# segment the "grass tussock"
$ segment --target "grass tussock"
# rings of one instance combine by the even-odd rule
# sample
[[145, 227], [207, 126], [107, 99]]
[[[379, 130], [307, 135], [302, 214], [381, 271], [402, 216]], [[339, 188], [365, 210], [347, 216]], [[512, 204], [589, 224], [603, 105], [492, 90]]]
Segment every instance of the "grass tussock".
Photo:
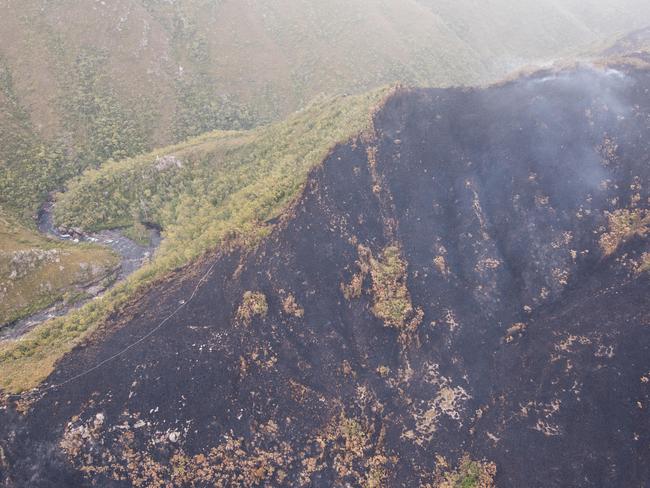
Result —
[[157, 224], [163, 228], [163, 242], [153, 260], [103, 296], [101, 300], [93, 300], [65, 317], [51, 320], [37, 327], [18, 342], [0, 345], [0, 388], [15, 392], [33, 387], [48, 376], [57, 360], [95, 330], [110, 314], [119, 310], [136, 294], [171, 272], [206, 253], [235, 240], [245, 246], [255, 245], [271, 231], [267, 221], [279, 216], [299, 195], [310, 170], [322, 162], [333, 146], [349, 140], [372, 126], [372, 113], [391, 92], [387, 88], [359, 96], [321, 100], [283, 122], [247, 132], [214, 132], [154, 153], [104, 165], [100, 170], [90, 170], [70, 185], [69, 191], [58, 198], [56, 217], [60, 223], [92, 230], [133, 224], [138, 221]]

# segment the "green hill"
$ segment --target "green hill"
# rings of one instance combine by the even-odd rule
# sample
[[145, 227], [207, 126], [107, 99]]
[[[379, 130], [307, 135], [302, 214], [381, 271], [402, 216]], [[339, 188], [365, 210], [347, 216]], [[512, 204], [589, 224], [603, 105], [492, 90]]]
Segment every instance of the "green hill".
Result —
[[90, 171], [71, 183], [69, 191], [59, 196], [56, 208], [58, 220], [67, 225], [79, 225], [91, 230], [135, 224], [140, 219], [163, 226], [165, 238], [153, 261], [105, 294], [101, 300], [94, 300], [67, 315], [44, 323], [23, 337], [19, 342], [0, 344], [0, 387], [7, 390], [21, 390], [35, 385], [49, 374], [55, 361], [98, 327], [109, 314], [119, 309], [147, 286], [210, 250], [233, 245], [253, 246], [273, 228], [268, 223], [281, 215], [300, 193], [310, 170], [322, 162], [332, 147], [357, 137], [372, 126], [372, 112], [391, 91], [385, 88], [362, 95], [322, 99], [281, 122], [249, 131], [209, 133], [181, 144], [130, 159], [106, 164], [99, 169]]
[[17, 97], [39, 134], [47, 139], [65, 136], [88, 165], [110, 158], [116, 159], [215, 129], [242, 128], [282, 116], [302, 106], [319, 93], [360, 92], [395, 81], [429, 85], [472, 83], [494, 79], [521, 65], [551, 59], [584, 48], [593, 42], [643, 26], [650, 13], [647, 2], [624, 0], [613, 6], [595, 0], [558, 2], [552, 0], [511, 2], [504, 0], [490, 2], [413, 0], [332, 0], [324, 3], [294, 0], [237, 2], [206, 0], [117, 0], [110, 2], [24, 0], [20, 2], [4, 2], [0, 9], [0, 53], [15, 82]]

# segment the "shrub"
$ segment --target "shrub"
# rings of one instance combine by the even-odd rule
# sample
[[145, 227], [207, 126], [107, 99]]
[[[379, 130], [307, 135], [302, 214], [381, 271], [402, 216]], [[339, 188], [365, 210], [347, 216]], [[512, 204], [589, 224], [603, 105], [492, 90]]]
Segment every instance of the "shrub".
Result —
[[293, 294], [289, 294], [282, 302], [283, 308], [284, 313], [301, 319], [304, 315], [304, 309], [299, 306], [294, 297]]
[[252, 319], [256, 316], [265, 317], [268, 312], [268, 305], [266, 297], [263, 293], [259, 292], [246, 291], [243, 296], [242, 301], [237, 311], [237, 318], [247, 325], [251, 325]]
[[370, 256], [370, 271], [372, 278], [372, 287], [374, 302], [372, 309], [373, 313], [384, 321], [386, 325], [392, 326], [404, 330], [413, 330], [420, 324], [422, 316], [421, 311], [414, 310], [407, 284], [407, 265], [402, 257], [400, 248], [396, 245], [390, 245], [384, 249], [379, 259]]
[[496, 474], [496, 466], [493, 462], [479, 461], [473, 461], [468, 455], [464, 455], [461, 459], [459, 467], [456, 470], [446, 474], [437, 488], [494, 488], [494, 478]]
[[606, 256], [610, 255], [615, 252], [620, 245], [634, 236], [645, 237], [648, 233], [650, 229], [650, 213], [642, 210], [619, 209], [611, 213], [608, 213], [608, 223], [609, 227], [608, 231], [601, 236], [600, 241], [601, 248]]

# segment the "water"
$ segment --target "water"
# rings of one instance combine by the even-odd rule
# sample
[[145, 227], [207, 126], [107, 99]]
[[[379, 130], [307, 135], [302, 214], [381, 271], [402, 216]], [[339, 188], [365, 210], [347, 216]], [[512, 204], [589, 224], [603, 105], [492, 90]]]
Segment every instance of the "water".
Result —
[[[150, 238], [147, 246], [141, 245], [126, 237], [118, 230], [106, 230], [95, 233], [64, 234], [54, 225], [52, 212], [54, 205], [50, 200], [41, 207], [38, 218], [38, 229], [44, 234], [52, 238], [71, 243], [78, 243], [83, 242], [99, 244], [110, 248], [121, 257], [120, 268], [115, 282], [93, 298], [97, 298], [141, 267], [150, 260], [161, 241], [161, 236], [158, 229], [149, 229]], [[0, 328], [0, 341], [18, 339], [27, 332], [46, 320], [64, 315], [74, 309], [78, 308], [92, 298], [69, 304], [59, 302], [52, 306], [4, 327]]]

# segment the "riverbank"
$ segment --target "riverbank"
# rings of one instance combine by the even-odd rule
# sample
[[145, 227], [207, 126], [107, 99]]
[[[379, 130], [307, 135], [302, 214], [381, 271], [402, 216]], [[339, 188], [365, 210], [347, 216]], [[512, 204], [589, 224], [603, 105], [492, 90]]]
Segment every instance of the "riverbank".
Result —
[[38, 215], [37, 226], [39, 231], [44, 235], [62, 242], [77, 244], [97, 244], [111, 249], [119, 256], [120, 262], [114, 273], [100, 280], [90, 283], [70, 300], [61, 300], [49, 307], [0, 328], [0, 342], [5, 341], [17, 340], [38, 325], [50, 319], [62, 316], [73, 310], [77, 309], [89, 301], [100, 297], [118, 283], [122, 281], [150, 260], [161, 241], [160, 231], [156, 229], [147, 229], [148, 234], [148, 242], [145, 246], [127, 237], [119, 230], [106, 230], [95, 233], [84, 233], [80, 231], [68, 231], [58, 228], [54, 223], [52, 213], [54, 206], [53, 201], [48, 201], [41, 208]]

